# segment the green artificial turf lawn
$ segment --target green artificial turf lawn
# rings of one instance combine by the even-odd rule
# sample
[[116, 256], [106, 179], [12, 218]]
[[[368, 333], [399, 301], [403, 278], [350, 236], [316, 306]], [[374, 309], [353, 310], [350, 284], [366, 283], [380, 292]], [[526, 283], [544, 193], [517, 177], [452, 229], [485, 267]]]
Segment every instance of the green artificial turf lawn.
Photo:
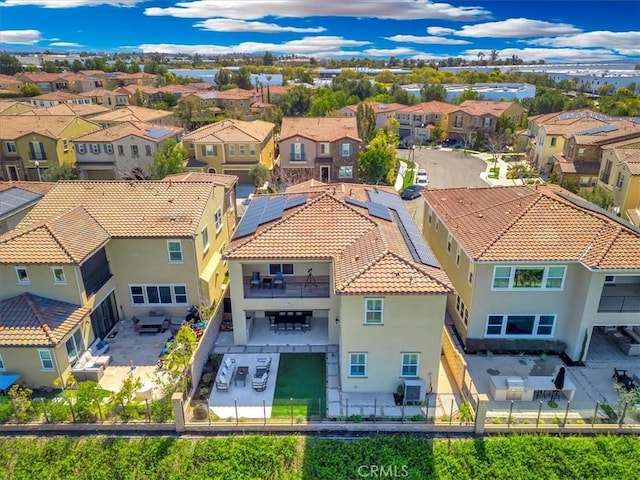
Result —
[[[323, 416], [326, 408], [326, 355], [322, 353], [286, 353], [280, 355], [273, 405], [272, 418], [289, 418], [291, 414], [291, 403], [293, 403], [293, 414], [294, 418], [301, 416], [307, 418], [319, 415]], [[322, 411], [318, 412], [319, 398]]]

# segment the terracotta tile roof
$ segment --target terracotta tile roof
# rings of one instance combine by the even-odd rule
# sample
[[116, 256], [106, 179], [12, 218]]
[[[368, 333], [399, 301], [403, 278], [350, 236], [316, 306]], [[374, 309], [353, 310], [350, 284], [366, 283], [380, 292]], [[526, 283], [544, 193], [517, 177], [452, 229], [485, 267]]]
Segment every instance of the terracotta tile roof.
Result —
[[270, 94], [278, 95], [282, 95], [287, 93], [289, 90], [289, 88], [285, 86], [275, 85], [270, 85], [267, 90], [267, 87], [263, 87], [263, 91], [266, 93], [268, 89]]
[[532, 116], [527, 119], [531, 121], [538, 126], [556, 124], [569, 125], [581, 121], [585, 119], [605, 121], [611, 120], [608, 116], [595, 112], [589, 109], [580, 109], [564, 112], [557, 112]]
[[29, 213], [17, 227], [24, 227], [46, 221], [53, 217], [58, 216], [77, 206], [82, 206], [104, 229], [112, 238], [140, 238], [193, 237], [198, 233], [197, 228], [207, 202], [213, 194], [214, 185], [210, 183], [193, 182], [139, 181], [60, 181]]
[[109, 240], [110, 236], [94, 218], [82, 207], [75, 207], [57, 217], [47, 221], [26, 226], [21, 225], [0, 237], [0, 263], [7, 264], [72, 264], [79, 265], [89, 256], [101, 247]]
[[560, 152], [552, 156], [556, 164], [562, 173], [572, 174], [571, 173], [586, 175], [597, 176], [600, 166], [599, 162], [590, 162], [578, 161], [572, 162], [565, 158]]
[[9, 139], [14, 140], [30, 134], [36, 133], [49, 138], [58, 139], [62, 133], [71, 123], [75, 121], [76, 117], [72, 116], [35, 115], [35, 119], [33, 115], [19, 115], [17, 116], [0, 116], [0, 135], [2, 139]]
[[359, 142], [362, 140], [358, 137], [357, 122], [355, 117], [350, 118], [342, 117], [284, 117], [282, 121], [280, 141], [296, 136], [300, 136], [308, 138], [316, 142], [332, 142], [344, 138], [349, 138]]
[[270, 136], [275, 128], [275, 124], [259, 120], [255, 120], [250, 122], [232, 119], [227, 119], [223, 121], [204, 126], [188, 134], [183, 137], [183, 142], [211, 142], [215, 143], [236, 142], [261, 142], [266, 138]]
[[49, 107], [35, 109], [29, 112], [22, 113], [21, 116], [34, 116], [32, 115], [41, 116], [47, 115], [54, 116], [72, 116], [89, 117], [111, 111], [109, 108], [95, 104], [74, 104], [63, 103]]
[[581, 118], [571, 119], [571, 122], [560, 122], [560, 121], [553, 123], [543, 124], [542, 127], [547, 135], [560, 135], [564, 136], [592, 128], [609, 124], [609, 122], [589, 117], [583, 117]]
[[218, 174], [194, 172], [187, 172], [185, 173], [175, 174], [164, 177], [163, 181], [182, 182], [196, 182], [213, 183], [224, 187], [228, 189], [232, 188], [238, 181], [238, 177], [234, 175]]
[[0, 182], [0, 191], [8, 190], [12, 188], [17, 188], [41, 195], [45, 195], [47, 193], [55, 186], [55, 182], [39, 182], [17, 181], [10, 181], [8, 182]]
[[29, 108], [33, 109], [37, 108], [33, 105], [25, 102], [19, 102], [11, 100], [1, 99], [0, 100], [0, 113], [1, 113], [17, 105], [21, 105], [25, 107], [29, 107]]
[[173, 115], [173, 113], [169, 111], [152, 109], [131, 105], [128, 106], [109, 111], [91, 118], [97, 122], [115, 122], [132, 121], [153, 122]]
[[67, 336], [71, 333], [90, 312], [90, 308], [84, 307], [27, 293], [8, 298], [0, 301], [0, 346], [6, 347], [15, 346], [46, 347], [55, 347], [65, 340]]
[[640, 232], [609, 217], [607, 213], [594, 206], [587, 207], [583, 200], [556, 186], [542, 185], [537, 187], [525, 186], [482, 188], [466, 188], [431, 190], [421, 193], [428, 204], [467, 253], [474, 259], [480, 261], [569, 261], [580, 262], [590, 268], [609, 269], [640, 269]]
[[141, 122], [125, 121], [100, 130], [83, 135], [73, 140], [76, 142], [110, 142], [131, 136], [139, 137], [152, 142], [158, 143], [184, 132], [183, 128], [165, 125], [161, 126], [150, 123]]
[[347, 197], [363, 202], [368, 201], [367, 190], [373, 191], [376, 187], [353, 184], [349, 185], [326, 185], [323, 190], [321, 185], [307, 183], [307, 187], [287, 191], [307, 191], [307, 200], [302, 205], [285, 210], [281, 218], [259, 226], [255, 233], [232, 240], [225, 254], [227, 258], [238, 260], [274, 260], [305, 259], [328, 260], [332, 262], [335, 288], [339, 294], [448, 294], [454, 291], [445, 273], [440, 269], [417, 262], [411, 254], [397, 220], [391, 213], [393, 221], [384, 220], [369, 214], [368, 209], [345, 202]]
[[75, 94], [62, 91], [55, 91], [32, 97], [31, 96], [31, 100], [47, 100], [56, 101], [54, 100], [62, 101], [83, 99], [83, 96], [80, 94]]
[[89, 98], [93, 97], [114, 96], [126, 96], [130, 95], [126, 91], [110, 90], [103, 88], [95, 88], [85, 92], [78, 94], [83, 97], [87, 97]]
[[49, 82], [53, 82], [58, 81], [63, 78], [61, 74], [57, 74], [42, 72], [35, 72], [31, 73], [27, 72], [28, 73], [23, 73], [19, 74], [19, 76], [28, 80], [33, 83]]
[[459, 109], [472, 116], [487, 115], [491, 115], [499, 118], [507, 109], [513, 105], [513, 102], [490, 101], [476, 100], [466, 100], [459, 105]]
[[237, 88], [221, 91], [216, 91], [215, 98], [219, 99], [234, 100], [247, 100], [252, 98], [255, 96], [260, 96], [260, 93], [256, 92], [253, 90], [248, 90]]
[[436, 101], [423, 102], [412, 106], [404, 106], [400, 109], [398, 109], [398, 113], [434, 114], [447, 114], [459, 110], [458, 106], [444, 102]]
[[615, 120], [608, 123], [615, 128], [615, 130], [596, 133], [594, 134], [585, 134], [579, 135], [580, 132], [574, 133], [573, 136], [578, 145], [601, 145], [609, 143], [621, 141], [630, 138], [640, 138], [640, 124], [627, 120]]
[[327, 184], [315, 179], [311, 179], [304, 182], [291, 186], [286, 189], [286, 193], [290, 194], [297, 193], [311, 192], [317, 190], [322, 191], [326, 190]]

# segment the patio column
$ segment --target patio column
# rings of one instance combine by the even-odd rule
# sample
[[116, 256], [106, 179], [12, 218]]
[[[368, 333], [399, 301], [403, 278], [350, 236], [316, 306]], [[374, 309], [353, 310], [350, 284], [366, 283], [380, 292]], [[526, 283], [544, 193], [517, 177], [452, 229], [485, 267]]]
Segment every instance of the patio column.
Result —
[[175, 429], [177, 433], [185, 432], [185, 419], [184, 414], [182, 396], [183, 398], [182, 392], [175, 392], [171, 397], [174, 415], [175, 425]]
[[476, 415], [475, 430], [476, 433], [484, 433], [489, 400], [487, 394], [479, 394], [478, 399], [476, 411]]

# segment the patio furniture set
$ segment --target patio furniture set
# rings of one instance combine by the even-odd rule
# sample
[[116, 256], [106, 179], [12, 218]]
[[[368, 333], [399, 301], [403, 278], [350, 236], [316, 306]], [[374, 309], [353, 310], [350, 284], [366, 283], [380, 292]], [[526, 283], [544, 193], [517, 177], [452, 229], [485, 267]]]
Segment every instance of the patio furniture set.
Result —
[[256, 271], [252, 273], [251, 283], [250, 281], [251, 288], [277, 288], [279, 287], [283, 289], [285, 288], [284, 276], [283, 276], [282, 272], [277, 272], [274, 278], [268, 277], [263, 277], [261, 280], [260, 273]]
[[106, 368], [111, 363], [112, 357], [106, 354], [110, 348], [108, 343], [100, 338], [97, 338], [94, 342], [78, 359], [72, 368], [72, 374], [77, 381], [85, 381], [90, 380], [98, 382], [102, 377]]
[[[236, 366], [236, 360], [228, 358], [223, 362], [216, 380], [216, 390], [228, 391], [232, 380], [233, 380], [234, 386], [238, 386], [239, 382], [242, 386], [246, 386], [246, 381], [250, 374], [250, 370], [249, 366]], [[258, 359], [255, 373], [252, 380], [252, 388], [260, 393], [265, 390], [267, 386], [271, 362], [271, 357], [264, 357]]]
[[286, 312], [266, 312], [266, 315], [269, 320], [269, 330], [273, 332], [278, 332], [301, 333], [309, 331], [311, 326], [309, 322], [312, 312], [300, 312], [288, 311]]
[[640, 374], [636, 373], [633, 376], [633, 378], [627, 374], [627, 370], [614, 368], [614, 373], [612, 377], [616, 383], [620, 384], [624, 389], [628, 391], [633, 390], [636, 386], [635, 381], [640, 380]]
[[139, 318], [135, 317], [132, 317], [134, 328], [139, 334], [154, 333], [160, 333], [168, 330], [171, 326], [172, 321], [171, 317], [167, 317], [163, 310], [151, 310], [148, 316]]

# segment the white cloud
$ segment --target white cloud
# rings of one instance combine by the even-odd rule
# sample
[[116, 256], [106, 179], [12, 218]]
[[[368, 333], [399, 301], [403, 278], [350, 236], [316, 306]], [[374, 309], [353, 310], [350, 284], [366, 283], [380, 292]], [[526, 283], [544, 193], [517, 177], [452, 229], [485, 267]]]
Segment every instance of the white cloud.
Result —
[[64, 42], [58, 41], [60, 42], [54, 42], [50, 43], [49, 47], [81, 47], [82, 45], [77, 43], [71, 42]]
[[396, 35], [391, 37], [384, 37], [388, 40], [396, 42], [415, 43], [419, 44], [423, 44], [456, 45], [466, 45], [472, 43], [466, 40], [452, 39], [448, 39], [443, 37], [435, 36], [426, 36], [404, 35]]
[[142, 3], [147, 0], [5, 0], [0, 2], [0, 7], [33, 6], [37, 6], [47, 8], [71, 8], [102, 5], [107, 5], [117, 7], [132, 7], [137, 4]]
[[305, 55], [321, 57], [326, 56], [347, 55], [352, 52], [342, 52], [342, 48], [358, 47], [370, 44], [372, 42], [351, 40], [335, 36], [316, 36], [307, 37], [282, 43], [246, 42], [234, 45], [191, 45], [169, 44], [141, 44], [137, 48], [146, 53], [151, 52], [192, 54], [219, 55], [233, 53], [262, 53], [267, 50], [276, 53]]
[[[567, 62], [609, 61], [623, 59], [611, 50], [602, 48], [594, 49], [566, 48], [524, 48], [520, 49], [516, 48], [505, 48], [507, 49], [497, 50], [500, 59], [510, 58], [514, 55], [526, 62], [544, 60], [547, 62]], [[477, 53], [482, 52], [488, 55], [489, 51], [481, 49], [470, 49], [458, 56], [471, 60], [477, 60]]]
[[33, 45], [37, 43], [41, 40], [41, 33], [37, 30], [31, 30], [6, 30], [0, 31], [0, 43], [20, 45]]
[[431, 27], [427, 27], [426, 31], [431, 35], [436, 35], [436, 36], [453, 34], [455, 33], [455, 29], [442, 27], [432, 26]]
[[365, 49], [362, 53], [368, 56], [378, 56], [382, 57], [399, 56], [414, 55], [420, 53], [415, 50], [410, 48], [397, 47], [399, 48], [387, 49], [379, 49], [373, 48], [369, 49]]
[[528, 42], [533, 45], [556, 47], [590, 48], [597, 47], [609, 48], [623, 55], [632, 56], [640, 56], [640, 32], [632, 32], [594, 31], [559, 37], [535, 39]]
[[258, 19], [270, 16], [294, 18], [325, 16], [335, 16], [408, 20], [423, 19], [439, 19], [461, 21], [471, 21], [489, 18], [490, 14], [485, 8], [478, 6], [456, 6], [446, 3], [436, 3], [430, 0], [370, 0], [366, 1], [332, 0], [317, 1], [309, 0], [183, 0], [170, 7], [150, 7], [145, 10], [145, 14], [151, 16], [171, 16], [183, 18], [206, 18], [221, 17], [237, 19]]
[[552, 23], [544, 21], [534, 20], [523, 18], [511, 18], [503, 21], [490, 22], [472, 25], [465, 25], [459, 30], [451, 33], [457, 36], [472, 37], [513, 38], [522, 38], [571, 34], [583, 31], [571, 25], [563, 23]]
[[222, 18], [208, 19], [193, 25], [204, 30], [220, 32], [249, 32], [272, 33], [292, 32], [299, 33], [317, 33], [326, 31], [326, 28], [322, 27], [300, 28], [301, 27], [281, 26], [273, 23], [269, 23], [253, 21], [238, 20]]

